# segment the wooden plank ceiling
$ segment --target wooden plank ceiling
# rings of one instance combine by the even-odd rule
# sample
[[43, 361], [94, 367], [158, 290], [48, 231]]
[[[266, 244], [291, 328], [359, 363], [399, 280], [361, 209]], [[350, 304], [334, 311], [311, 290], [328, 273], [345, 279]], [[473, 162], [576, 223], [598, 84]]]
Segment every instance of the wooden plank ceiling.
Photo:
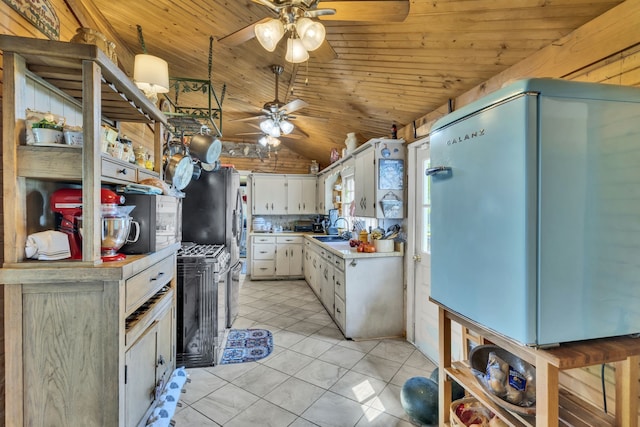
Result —
[[[212, 81], [219, 95], [223, 84], [227, 87], [223, 105], [223, 141], [255, 142], [260, 135], [241, 135], [258, 130], [254, 127], [259, 121], [236, 121], [261, 114], [262, 105], [276, 98], [272, 64], [284, 65], [278, 99], [285, 103], [295, 99], [305, 100], [309, 105], [295, 113], [296, 139], [283, 138], [283, 144], [308, 159], [317, 159], [326, 166], [331, 148], [342, 149], [347, 132], [356, 132], [360, 142], [379, 136], [390, 137], [392, 123], [400, 127], [409, 126], [417, 119], [558, 39], [623, 1], [613, 0], [409, 0], [409, 12], [404, 22], [376, 22], [324, 20], [328, 40], [336, 55], [333, 60], [317, 59], [312, 51], [310, 61], [295, 66], [284, 61], [284, 39], [272, 54], [262, 48], [255, 38], [234, 46], [224, 42], [224, 37], [264, 18], [277, 16], [268, 7], [246, 0], [93, 0], [121, 42], [133, 53], [143, 53], [135, 26], [141, 24], [147, 51], [168, 61], [171, 76], [206, 79], [208, 71], [209, 37], [214, 36], [212, 72]], [[205, 105], [208, 99], [197, 93], [195, 102]]]

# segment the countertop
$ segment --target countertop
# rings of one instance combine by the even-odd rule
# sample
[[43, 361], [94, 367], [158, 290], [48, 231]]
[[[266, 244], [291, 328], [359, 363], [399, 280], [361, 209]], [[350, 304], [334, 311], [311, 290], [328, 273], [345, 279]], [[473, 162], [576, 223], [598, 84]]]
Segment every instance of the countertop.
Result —
[[314, 238], [313, 236], [323, 236], [324, 234], [308, 232], [290, 232], [250, 232], [249, 236], [272, 236], [276, 237], [281, 236], [302, 236], [306, 239], [314, 243], [323, 249], [327, 250], [332, 253], [345, 259], [366, 258], [397, 257], [405, 256], [403, 252], [396, 251], [392, 252], [377, 252], [369, 253], [357, 252], [356, 248], [351, 248], [346, 240], [343, 242], [322, 242]]

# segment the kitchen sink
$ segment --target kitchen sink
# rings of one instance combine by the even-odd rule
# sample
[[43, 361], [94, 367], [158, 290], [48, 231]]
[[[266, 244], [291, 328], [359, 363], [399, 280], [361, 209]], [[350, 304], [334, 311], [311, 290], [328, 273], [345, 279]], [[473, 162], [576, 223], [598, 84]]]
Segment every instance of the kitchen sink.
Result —
[[345, 239], [340, 236], [336, 235], [320, 235], [316, 236], [313, 236], [313, 238], [318, 240], [319, 241], [327, 243], [332, 242], [347, 242], [349, 241]]

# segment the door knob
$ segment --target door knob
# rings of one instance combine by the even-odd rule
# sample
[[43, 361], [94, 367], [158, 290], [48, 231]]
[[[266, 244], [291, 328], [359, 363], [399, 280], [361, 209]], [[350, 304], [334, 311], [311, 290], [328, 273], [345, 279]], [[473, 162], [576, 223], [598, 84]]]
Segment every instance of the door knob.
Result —
[[413, 256], [413, 260], [417, 262], [420, 262], [421, 260], [421, 256], [418, 254], [417, 254]]

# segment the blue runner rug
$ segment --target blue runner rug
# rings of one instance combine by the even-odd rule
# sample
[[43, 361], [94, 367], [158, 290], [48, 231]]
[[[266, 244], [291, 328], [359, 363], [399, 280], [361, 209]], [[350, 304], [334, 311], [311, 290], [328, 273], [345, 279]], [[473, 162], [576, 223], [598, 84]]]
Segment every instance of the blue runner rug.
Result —
[[227, 364], [249, 362], [255, 361], [263, 358], [271, 354], [273, 347], [273, 337], [270, 331], [262, 329], [232, 329], [229, 333], [226, 346], [223, 352], [221, 364]]

